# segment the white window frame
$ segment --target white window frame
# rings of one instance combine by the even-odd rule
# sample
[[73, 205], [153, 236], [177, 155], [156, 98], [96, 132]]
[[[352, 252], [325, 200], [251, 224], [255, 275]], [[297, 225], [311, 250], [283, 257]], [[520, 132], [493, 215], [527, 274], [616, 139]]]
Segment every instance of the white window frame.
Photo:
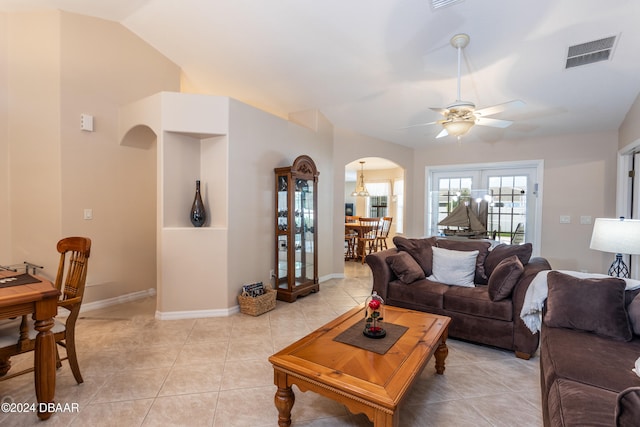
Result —
[[533, 204], [534, 219], [531, 223], [533, 230], [528, 227], [527, 234], [527, 241], [531, 242], [533, 246], [533, 256], [540, 256], [540, 249], [542, 229], [543, 176], [544, 174], [544, 160], [540, 159], [536, 160], [486, 163], [433, 166], [425, 166], [425, 203], [424, 210], [425, 214], [424, 223], [424, 234], [429, 235], [432, 216], [430, 198], [431, 192], [438, 189], [433, 187], [437, 184], [436, 176], [446, 173], [453, 175], [464, 173], [474, 174], [479, 179], [484, 171], [499, 172], [507, 174], [517, 174], [517, 170], [528, 169], [535, 169], [535, 180], [529, 192], [530, 197], [526, 200], [528, 204]]

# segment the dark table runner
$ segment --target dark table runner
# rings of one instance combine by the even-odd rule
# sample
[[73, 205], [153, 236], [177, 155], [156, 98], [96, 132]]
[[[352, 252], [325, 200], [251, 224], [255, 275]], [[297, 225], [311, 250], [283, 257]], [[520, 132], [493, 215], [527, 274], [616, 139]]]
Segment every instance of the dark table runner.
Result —
[[385, 354], [408, 329], [407, 327], [388, 323], [380, 323], [386, 332], [385, 338], [369, 338], [362, 334], [365, 326], [365, 320], [363, 319], [335, 337], [334, 341], [340, 342], [380, 354]]
[[4, 277], [0, 277], [0, 288], [4, 288], [9, 287], [41, 282], [42, 281], [26, 273], [17, 275]]

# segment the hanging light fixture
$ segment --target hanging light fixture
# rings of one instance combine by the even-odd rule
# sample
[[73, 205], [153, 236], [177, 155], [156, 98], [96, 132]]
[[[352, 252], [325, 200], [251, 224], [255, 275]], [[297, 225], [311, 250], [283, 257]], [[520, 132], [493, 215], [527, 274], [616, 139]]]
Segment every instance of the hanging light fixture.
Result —
[[364, 180], [364, 161], [360, 161], [361, 166], [361, 170], [360, 175], [358, 179], [356, 187], [353, 193], [351, 194], [352, 196], [369, 197], [369, 193], [366, 188]]

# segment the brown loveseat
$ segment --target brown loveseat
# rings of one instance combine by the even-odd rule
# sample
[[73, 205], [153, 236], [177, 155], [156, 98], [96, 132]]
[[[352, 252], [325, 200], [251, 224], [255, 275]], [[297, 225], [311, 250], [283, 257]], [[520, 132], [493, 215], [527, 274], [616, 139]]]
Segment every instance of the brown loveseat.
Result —
[[[373, 273], [373, 289], [384, 299], [386, 304], [452, 317], [448, 336], [516, 351], [518, 357], [528, 360], [538, 347], [539, 336], [530, 331], [520, 318], [520, 314], [527, 289], [531, 281], [539, 271], [551, 269], [546, 259], [539, 257], [531, 258], [532, 244], [516, 245], [498, 245], [491, 249], [491, 242], [481, 240], [454, 240], [433, 237], [429, 238], [412, 239], [396, 236], [393, 240], [396, 248], [370, 254], [365, 258]], [[470, 261], [472, 272], [468, 271]], [[461, 274], [458, 269], [466, 269]], [[458, 285], [448, 283], [457, 281]]]
[[540, 367], [543, 417], [545, 426], [640, 426], [640, 377], [633, 372], [635, 362], [640, 356], [640, 289], [625, 291], [625, 281], [615, 278], [590, 278], [580, 279], [554, 270], [547, 275], [548, 294], [541, 332]]

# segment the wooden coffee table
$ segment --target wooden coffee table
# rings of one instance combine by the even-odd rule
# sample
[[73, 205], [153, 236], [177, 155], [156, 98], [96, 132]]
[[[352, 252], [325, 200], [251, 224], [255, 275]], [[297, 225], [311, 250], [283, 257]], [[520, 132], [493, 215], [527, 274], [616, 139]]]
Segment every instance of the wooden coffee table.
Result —
[[336, 336], [364, 318], [364, 304], [348, 312], [270, 357], [274, 370], [274, 382], [278, 388], [274, 400], [279, 413], [278, 425], [282, 427], [291, 425], [291, 412], [295, 399], [292, 388], [294, 384], [302, 391], [310, 390], [344, 404], [353, 414], [364, 413], [377, 426], [399, 426], [399, 407], [414, 381], [419, 375], [431, 356], [435, 354], [435, 367], [438, 374], [443, 374], [448, 351], [446, 341], [450, 318], [391, 306], [384, 306], [384, 322], [405, 326], [407, 330], [384, 355], [333, 340]]

